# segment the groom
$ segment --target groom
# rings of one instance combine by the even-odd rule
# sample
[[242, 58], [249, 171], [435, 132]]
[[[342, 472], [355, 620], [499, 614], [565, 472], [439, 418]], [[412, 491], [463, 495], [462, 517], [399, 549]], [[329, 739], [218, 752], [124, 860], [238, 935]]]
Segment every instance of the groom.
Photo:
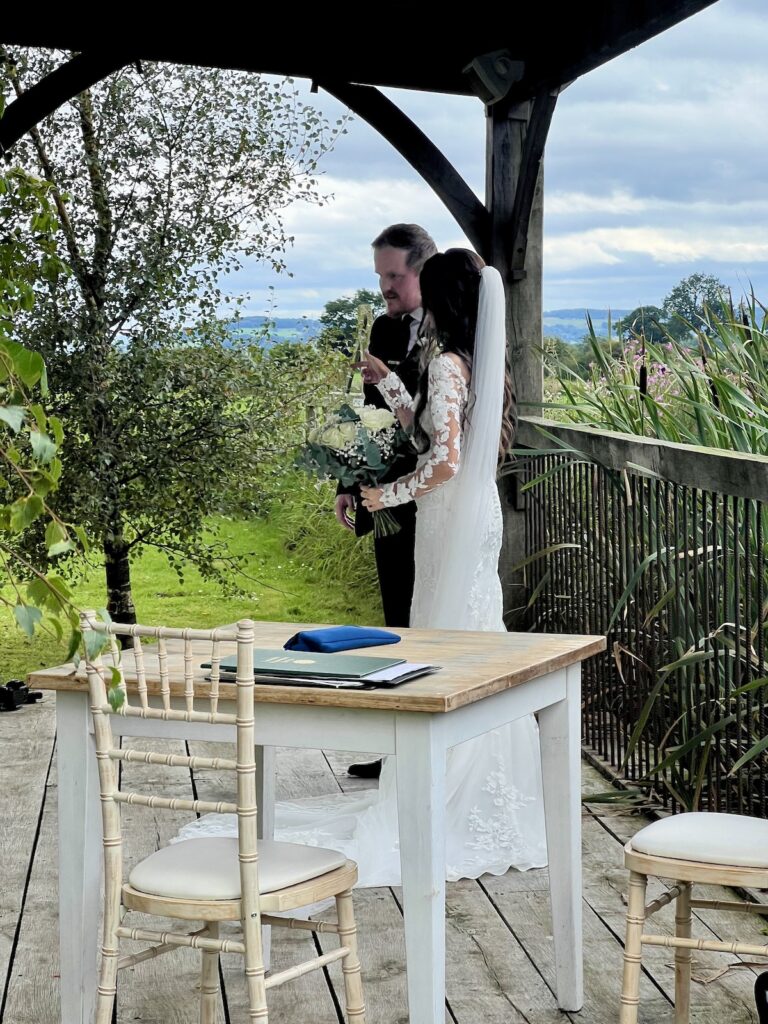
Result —
[[[418, 332], [422, 316], [419, 275], [424, 264], [438, 249], [426, 229], [414, 224], [395, 224], [385, 229], [372, 243], [375, 270], [387, 311], [373, 322], [369, 350], [398, 375], [410, 393], [415, 394], [419, 373], [419, 351]], [[401, 527], [399, 533], [374, 539], [374, 548], [385, 622], [390, 627], [408, 627], [414, 581], [415, 503], [410, 502], [391, 509]], [[334, 511], [340, 524], [361, 536], [373, 530], [372, 517], [353, 494], [339, 487]], [[382, 762], [376, 762], [349, 766], [349, 773], [364, 777], [377, 777]], [[366, 404], [386, 407], [385, 401], [375, 386], [366, 384], [364, 390]], [[391, 480], [415, 468], [415, 455], [411, 463], [400, 460]], [[385, 475], [381, 482], [387, 482], [391, 476]]]

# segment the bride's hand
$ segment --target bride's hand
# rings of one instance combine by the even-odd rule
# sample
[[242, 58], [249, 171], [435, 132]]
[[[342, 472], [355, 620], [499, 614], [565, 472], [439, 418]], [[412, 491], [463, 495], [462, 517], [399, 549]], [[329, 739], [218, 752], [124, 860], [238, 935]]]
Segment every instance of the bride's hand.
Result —
[[382, 488], [376, 487], [368, 487], [362, 486], [360, 490], [362, 498], [362, 505], [370, 512], [379, 511], [385, 507], [381, 501], [382, 493]]
[[364, 361], [353, 364], [355, 368], [360, 369], [363, 380], [366, 384], [377, 384], [391, 372], [383, 361], [372, 355], [366, 349]]

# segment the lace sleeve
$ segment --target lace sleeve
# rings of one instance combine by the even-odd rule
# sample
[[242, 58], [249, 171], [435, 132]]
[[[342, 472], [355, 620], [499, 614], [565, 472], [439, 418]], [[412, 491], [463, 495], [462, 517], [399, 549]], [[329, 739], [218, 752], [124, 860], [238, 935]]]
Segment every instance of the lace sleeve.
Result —
[[396, 413], [401, 409], [413, 412], [415, 408], [415, 401], [406, 388], [399, 376], [393, 372], [389, 372], [377, 385], [378, 389], [392, 412]]
[[381, 503], [386, 507], [392, 507], [415, 499], [450, 480], [458, 471], [460, 458], [461, 438], [461, 427], [467, 400], [467, 386], [460, 368], [449, 355], [441, 355], [432, 360], [429, 366], [428, 379], [429, 409], [433, 425], [431, 445], [426, 457], [415, 472], [396, 481], [382, 485]]

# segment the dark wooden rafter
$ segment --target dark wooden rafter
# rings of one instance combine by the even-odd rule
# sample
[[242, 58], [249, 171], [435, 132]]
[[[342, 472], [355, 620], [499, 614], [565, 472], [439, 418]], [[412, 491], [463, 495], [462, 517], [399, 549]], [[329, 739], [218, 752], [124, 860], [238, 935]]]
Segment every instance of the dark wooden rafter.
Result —
[[[554, 36], [548, 36], [546, 48], [525, 56], [526, 70], [520, 81], [511, 86], [507, 99], [511, 102], [526, 100], [544, 91], [558, 89], [668, 29], [715, 2], [715, 0], [595, 0], [588, 11], [582, 5], [574, 4], [565, 24], [561, 22], [561, 12], [557, 14], [558, 30]], [[518, 49], [510, 44], [513, 55]]]
[[474, 92], [464, 69], [478, 56], [505, 49], [513, 59], [525, 62], [526, 73], [509, 94], [513, 101], [528, 100], [542, 91], [559, 87], [711, 5], [717, 0], [590, 0], [586, 3], [559, 3], [543, 0], [537, 4], [503, 6], [481, 24], [463, 26], [461, 31], [435, 11], [433, 36], [429, 47], [423, 47], [414, 61], [393, 61], [391, 40], [385, 32], [373, 37], [365, 28], [363, 43], [359, 36], [329, 32], [326, 10], [309, 7], [303, 16], [301, 33], [232, 33], [226, 6], [213, 18], [180, 32], [172, 20], [148, 26], [143, 19], [127, 19], [118, 32], [107, 37], [72, 17], [67, 8], [53, 9], [42, 18], [9, 8], [0, 25], [0, 38], [8, 43], [90, 52], [94, 50], [128, 53], [130, 58], [226, 68], [319, 80], [332, 78], [343, 67], [343, 80], [368, 85], [470, 95]]
[[[7, 106], [0, 122], [0, 155], [5, 154], [18, 140], [38, 123], [64, 103], [131, 61], [125, 56], [106, 49], [104, 51], [79, 53], [25, 91], [22, 95]], [[2, 47], [0, 54], [5, 61], [11, 59]]]
[[[375, 87], [320, 81], [318, 85], [341, 101], [389, 141], [422, 177], [442, 201], [477, 251], [487, 260], [492, 259], [491, 228], [491, 214], [444, 155], [401, 109]], [[528, 225], [545, 144], [557, 99], [557, 92], [547, 91], [534, 98], [526, 132], [521, 164], [514, 192], [514, 205], [508, 222], [503, 225], [495, 224], [510, 238], [509, 259], [509, 272], [513, 280], [523, 276], [527, 245]]]
[[478, 252], [482, 254], [488, 250], [490, 222], [488, 211], [454, 167], [416, 124], [395, 104], [375, 87], [322, 81], [316, 83], [345, 104], [355, 113], [366, 121], [392, 145], [426, 181], [450, 212]]
[[513, 280], [523, 276], [526, 257], [529, 221], [545, 146], [557, 99], [557, 92], [544, 92], [534, 99], [526, 133], [511, 219], [511, 246], [509, 254], [510, 262], [509, 271]]

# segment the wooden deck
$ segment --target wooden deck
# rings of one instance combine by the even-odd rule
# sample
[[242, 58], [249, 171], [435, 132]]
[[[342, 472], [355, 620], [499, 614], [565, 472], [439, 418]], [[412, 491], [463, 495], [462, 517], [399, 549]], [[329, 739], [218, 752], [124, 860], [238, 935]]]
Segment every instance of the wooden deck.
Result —
[[[585, 1006], [580, 1014], [561, 1014], [554, 1001], [546, 870], [448, 884], [446, 1024], [606, 1024], [617, 1021], [626, 879], [621, 860], [621, 843], [643, 823], [634, 815], [586, 802], [584, 810], [584, 870]], [[49, 692], [41, 704], [0, 716], [0, 1023], [5, 1024], [59, 1024], [57, 936], [55, 698]], [[397, 889], [358, 890], [356, 902], [369, 1024], [407, 1024], [401, 906]], [[195, 984], [198, 957], [191, 950], [137, 966], [122, 980], [117, 1018], [119, 1024], [172, 1024], [197, 1020]], [[757, 1020], [751, 993], [757, 968], [728, 955], [696, 954], [692, 1020], [698, 1024], [740, 1024]], [[339, 1001], [340, 977], [334, 970], [315, 973], [272, 992], [270, 1020], [274, 1024], [338, 1024], [343, 1020]], [[280, 751], [278, 797], [296, 797], [369, 785], [346, 776], [344, 755]], [[649, 970], [642, 980], [640, 1020], [645, 1024], [672, 1022], [671, 999], [673, 980], [670, 950], [647, 951]], [[722, 939], [753, 936], [752, 941], [765, 942], [760, 921], [716, 912], [698, 913], [699, 933]], [[225, 960], [221, 1024], [246, 1020], [237, 959]], [[275, 934], [273, 961], [306, 959], [298, 947], [311, 950], [313, 939], [307, 933]], [[163, 814], [143, 836], [151, 844], [164, 840], [178, 828], [173, 814]], [[584, 766], [584, 792], [604, 791], [608, 786], [591, 768]], [[217, 779], [200, 779], [198, 789], [216, 789]], [[673, 912], [668, 908], [654, 919], [669, 926]]]

